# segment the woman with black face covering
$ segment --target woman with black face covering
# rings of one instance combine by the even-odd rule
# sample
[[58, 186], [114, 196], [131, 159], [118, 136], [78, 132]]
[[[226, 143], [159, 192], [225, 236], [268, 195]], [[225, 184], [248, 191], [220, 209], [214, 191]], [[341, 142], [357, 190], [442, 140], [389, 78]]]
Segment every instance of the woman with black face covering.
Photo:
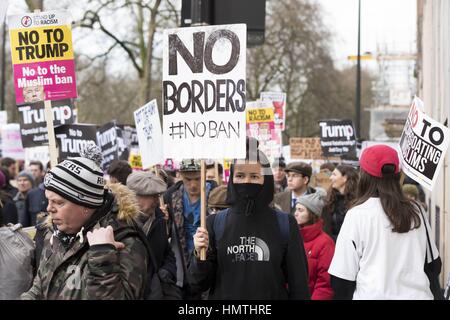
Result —
[[[269, 163], [264, 154], [256, 150], [248, 152], [248, 145], [246, 160], [233, 161], [227, 193], [227, 201], [232, 207], [207, 218], [206, 229], [198, 228], [194, 238], [195, 249], [188, 271], [188, 280], [192, 288], [199, 291], [205, 291], [209, 289], [210, 299], [309, 299], [307, 264], [303, 243], [293, 216], [273, 210], [269, 205], [273, 199], [274, 189], [274, 182]], [[199, 260], [201, 248], [207, 248], [207, 260], [203, 261]]]

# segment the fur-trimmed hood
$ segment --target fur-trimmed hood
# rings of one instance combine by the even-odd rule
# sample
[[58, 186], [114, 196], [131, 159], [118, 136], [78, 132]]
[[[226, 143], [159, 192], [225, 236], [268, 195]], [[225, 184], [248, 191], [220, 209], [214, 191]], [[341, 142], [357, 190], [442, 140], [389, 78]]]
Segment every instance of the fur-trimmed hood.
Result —
[[[107, 183], [105, 187], [105, 192], [111, 192], [114, 198], [113, 208], [116, 204], [118, 208], [117, 215], [117, 220], [124, 222], [127, 224], [132, 225], [134, 220], [136, 220], [140, 213], [135, 193], [131, 190], [125, 186], [119, 183]], [[47, 227], [52, 228], [52, 219], [50, 213], [47, 217], [46, 222]]]

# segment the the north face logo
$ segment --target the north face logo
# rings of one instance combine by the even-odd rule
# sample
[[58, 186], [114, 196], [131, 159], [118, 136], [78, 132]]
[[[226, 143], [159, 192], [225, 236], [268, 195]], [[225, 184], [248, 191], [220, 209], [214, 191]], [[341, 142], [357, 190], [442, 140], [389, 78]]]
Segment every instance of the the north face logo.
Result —
[[255, 237], [240, 237], [240, 244], [227, 247], [227, 255], [233, 255], [233, 262], [254, 261], [270, 261], [270, 251], [266, 243], [262, 239]]

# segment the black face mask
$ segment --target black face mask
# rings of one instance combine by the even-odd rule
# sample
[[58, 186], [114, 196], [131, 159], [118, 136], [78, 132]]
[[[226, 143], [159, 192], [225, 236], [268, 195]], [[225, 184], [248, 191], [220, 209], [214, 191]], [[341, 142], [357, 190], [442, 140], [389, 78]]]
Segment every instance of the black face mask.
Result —
[[261, 184], [249, 183], [235, 183], [234, 185], [237, 195], [240, 199], [256, 199], [256, 198], [261, 191], [263, 187], [263, 185]]

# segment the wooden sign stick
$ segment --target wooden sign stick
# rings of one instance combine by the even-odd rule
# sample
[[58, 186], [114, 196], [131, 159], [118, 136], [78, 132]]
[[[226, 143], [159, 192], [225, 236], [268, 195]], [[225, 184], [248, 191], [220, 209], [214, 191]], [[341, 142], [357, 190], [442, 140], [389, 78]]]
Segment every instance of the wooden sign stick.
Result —
[[218, 163], [219, 162], [215, 161], [214, 166], [215, 171], [215, 175], [216, 181], [218, 186], [220, 186], [222, 182], [221, 181], [219, 175], [219, 170]]
[[47, 126], [48, 133], [49, 147], [50, 160], [51, 166], [53, 169], [58, 163], [58, 157], [56, 145], [56, 141], [53, 124], [53, 113], [50, 100], [46, 100], [44, 101], [45, 109], [45, 115]]
[[[205, 161], [201, 159], [201, 218], [200, 225], [202, 228], [206, 228], [206, 174]], [[206, 248], [202, 248], [201, 252], [200, 253], [200, 260], [205, 262], [206, 258]]]

